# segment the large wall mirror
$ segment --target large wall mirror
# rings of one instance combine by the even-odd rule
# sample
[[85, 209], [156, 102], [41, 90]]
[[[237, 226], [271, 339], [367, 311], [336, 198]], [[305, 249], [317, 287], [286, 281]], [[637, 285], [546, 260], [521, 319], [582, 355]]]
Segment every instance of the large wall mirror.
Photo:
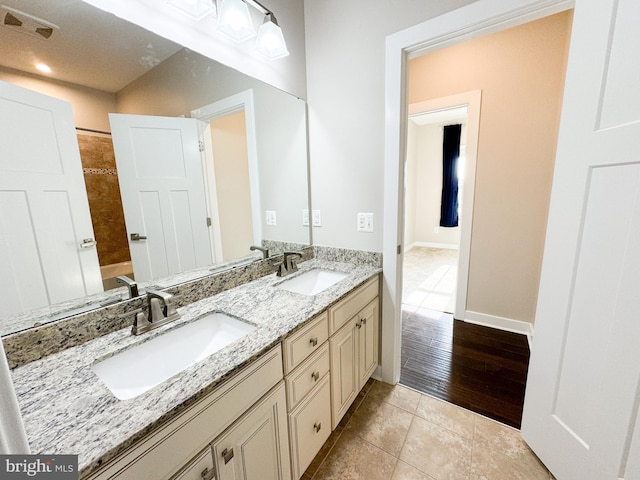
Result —
[[[310, 230], [302, 215], [308, 208], [306, 108], [301, 100], [78, 0], [4, 0], [0, 12], [0, 77], [1, 82], [0, 139], [3, 150], [0, 167], [0, 336], [27, 327], [35, 309], [54, 320], [80, 305], [103, 304], [123, 297], [113, 292], [116, 277], [122, 275], [164, 286], [190, 278], [186, 271], [205, 276], [220, 267], [260, 258], [261, 252], [249, 250], [252, 245], [269, 248], [272, 254], [310, 244]], [[48, 64], [52, 72], [41, 74], [34, 68], [39, 62]], [[49, 244], [57, 240], [60, 245], [67, 244], [67, 253]], [[64, 175], [59, 183], [32, 188]], [[78, 226], [83, 215], [90, 227]]]

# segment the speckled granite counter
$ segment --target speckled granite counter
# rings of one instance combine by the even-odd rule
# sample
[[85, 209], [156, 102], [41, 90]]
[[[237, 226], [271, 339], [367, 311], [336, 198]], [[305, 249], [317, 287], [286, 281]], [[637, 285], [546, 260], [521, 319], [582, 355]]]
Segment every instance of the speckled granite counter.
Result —
[[[130, 328], [122, 329], [13, 370], [13, 379], [32, 452], [44, 454], [79, 454], [80, 475], [84, 476], [121, 453], [133, 443], [210, 392], [221, 382], [276, 344], [294, 330], [379, 272], [379, 268], [316, 259], [303, 263], [298, 273], [284, 279], [271, 275], [196, 302], [179, 309], [180, 320], [137, 338], [130, 334]], [[92, 371], [91, 366], [96, 360], [148, 339], [214, 311], [219, 311], [242, 319], [257, 326], [252, 333], [136, 398], [123, 401], [117, 400]], [[348, 273], [348, 277], [313, 297], [296, 294], [276, 288], [278, 284], [313, 268], [322, 268]]]

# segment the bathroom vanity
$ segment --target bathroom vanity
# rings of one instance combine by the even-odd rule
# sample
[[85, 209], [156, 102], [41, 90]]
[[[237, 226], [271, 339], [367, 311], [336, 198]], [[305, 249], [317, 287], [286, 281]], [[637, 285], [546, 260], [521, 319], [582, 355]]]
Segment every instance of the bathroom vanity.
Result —
[[[78, 453], [81, 478], [98, 479], [299, 479], [378, 365], [379, 319], [379, 268], [375, 267], [315, 259], [300, 265], [300, 271], [282, 279], [272, 274], [177, 309], [181, 319], [135, 338], [127, 327], [16, 368], [12, 375], [33, 453], [51, 454]], [[94, 364], [199, 319], [210, 312], [220, 312], [256, 326], [252, 332], [136, 397], [119, 401], [93, 371]], [[299, 294], [292, 286], [320, 271], [339, 277], [314, 295]], [[144, 377], [144, 361], [135, 366]]]

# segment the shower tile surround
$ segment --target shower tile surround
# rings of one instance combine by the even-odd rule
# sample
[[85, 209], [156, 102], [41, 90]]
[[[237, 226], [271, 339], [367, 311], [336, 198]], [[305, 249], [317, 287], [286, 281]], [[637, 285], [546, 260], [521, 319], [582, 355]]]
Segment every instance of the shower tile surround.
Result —
[[98, 243], [97, 247], [99, 259], [101, 266], [124, 262], [130, 260], [129, 248], [119, 185], [116, 167], [115, 156], [111, 137], [107, 135], [83, 133], [79, 131], [77, 136], [92, 221], [95, 237]]
[[[300, 265], [301, 272], [315, 268], [324, 268], [349, 273], [348, 278], [314, 297], [302, 296], [274, 288], [285, 280], [269, 274], [275, 270], [270, 259], [181, 284], [169, 289], [176, 297], [181, 315], [179, 320], [146, 335], [148, 339], [213, 311], [221, 311], [259, 326], [252, 334], [213, 355], [209, 359], [186, 369], [179, 378], [167, 381], [130, 401], [118, 401], [90, 369], [93, 363], [141, 341], [130, 334], [131, 317], [121, 315], [141, 307], [142, 299], [136, 299], [4, 337], [3, 341], [13, 369], [12, 373], [31, 448], [34, 453], [61, 454], [70, 452], [79, 454], [81, 472], [83, 476], [117, 455], [158, 426], [200, 399], [250, 361], [258, 357], [320, 312], [381, 271], [378, 255], [349, 251], [332, 252], [325, 247], [309, 247], [305, 252], [305, 262]], [[343, 263], [325, 259], [336, 255], [365, 263]]]

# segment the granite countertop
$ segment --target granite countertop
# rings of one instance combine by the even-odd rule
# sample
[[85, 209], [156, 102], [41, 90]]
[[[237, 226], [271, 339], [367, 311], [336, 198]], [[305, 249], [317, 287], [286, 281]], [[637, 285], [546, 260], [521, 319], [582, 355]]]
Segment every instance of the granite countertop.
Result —
[[[12, 375], [31, 449], [33, 454], [78, 454], [81, 477], [86, 475], [124, 451], [133, 443], [210, 392], [221, 382], [275, 345], [294, 330], [379, 272], [380, 268], [314, 259], [300, 265], [300, 272], [281, 279], [272, 274], [178, 309], [180, 319], [147, 334], [132, 336], [128, 327], [14, 369]], [[91, 369], [95, 361], [196, 319], [210, 312], [222, 312], [254, 324], [257, 328], [248, 335], [148, 391], [130, 400], [117, 400]], [[347, 273], [348, 277], [315, 296], [305, 296], [275, 288], [278, 284], [313, 268], [321, 268]]]

